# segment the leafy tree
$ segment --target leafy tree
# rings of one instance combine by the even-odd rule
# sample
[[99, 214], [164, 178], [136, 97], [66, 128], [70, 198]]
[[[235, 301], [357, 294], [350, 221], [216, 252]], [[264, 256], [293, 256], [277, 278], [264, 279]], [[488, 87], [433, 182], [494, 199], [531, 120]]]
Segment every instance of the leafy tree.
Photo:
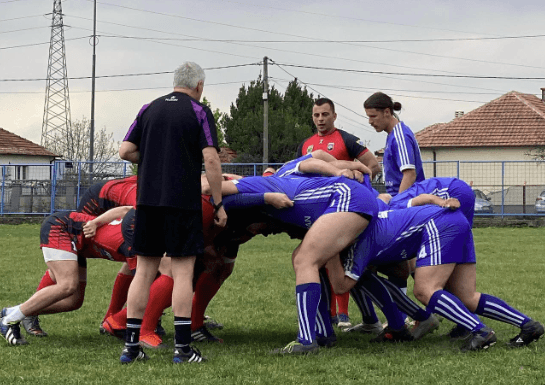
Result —
[[[269, 93], [268, 101], [269, 163], [279, 163], [284, 162], [295, 157], [298, 144], [312, 134], [313, 125], [311, 116], [312, 106], [314, 102], [313, 96], [299, 86], [296, 79], [288, 85], [284, 96], [273, 86]], [[243, 85], [240, 89], [236, 102], [230, 106], [230, 114], [224, 116], [223, 122], [225, 130], [225, 136], [230, 148], [238, 153], [237, 162], [263, 162], [263, 81], [260, 75], [257, 80], [253, 81], [247, 86]]]
[[219, 108], [214, 109], [213, 111], [210, 102], [204, 96], [201, 102], [212, 110], [212, 111], [217, 129], [217, 134], [219, 147], [225, 147], [228, 145], [225, 141], [225, 137], [224, 133], [223, 124], [224, 116], [225, 114], [220, 112]]

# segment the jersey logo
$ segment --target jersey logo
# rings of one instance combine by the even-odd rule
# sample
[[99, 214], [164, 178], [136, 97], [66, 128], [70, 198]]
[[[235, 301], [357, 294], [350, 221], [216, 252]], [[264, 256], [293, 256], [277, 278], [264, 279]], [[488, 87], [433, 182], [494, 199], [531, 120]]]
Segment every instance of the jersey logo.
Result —
[[357, 144], [361, 145], [361, 146], [365, 147], [365, 145], [363, 141], [359, 139], [357, 140]]
[[174, 96], [169, 97], [171, 98], [166, 98], [165, 101], [170, 102], [174, 101], [174, 102], [179, 100]]
[[307, 147], [307, 154], [311, 153], [313, 150], [313, 145], [311, 145]]
[[332, 151], [334, 148], [334, 143], [328, 143], [327, 147], [328, 151]]
[[120, 219], [117, 219], [113, 220], [113, 221], [108, 224], [110, 225], [118, 225], [122, 223], [122, 220]]
[[323, 143], [323, 139], [320, 139], [319, 144], [322, 144]]

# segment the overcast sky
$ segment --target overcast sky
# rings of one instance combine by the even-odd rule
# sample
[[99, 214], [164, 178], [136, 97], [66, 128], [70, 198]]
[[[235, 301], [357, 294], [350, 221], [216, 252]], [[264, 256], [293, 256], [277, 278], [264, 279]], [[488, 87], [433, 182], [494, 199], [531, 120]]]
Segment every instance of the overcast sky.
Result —
[[[545, 10], [542, 0], [448, 1], [431, 0], [353, 1], [262, 1], [110, 0], [97, 2], [97, 35], [101, 35], [97, 47], [96, 76], [171, 72], [166, 74], [97, 78], [95, 117], [97, 130], [104, 127], [120, 141], [143, 104], [171, 91], [173, 70], [185, 60], [195, 61], [205, 69], [207, 75], [204, 94], [213, 107], [227, 113], [242, 84], [248, 84], [262, 73], [264, 55], [274, 61], [269, 66], [270, 84], [283, 93], [288, 82], [295, 77], [315, 95], [327, 96], [336, 103], [338, 117], [336, 125], [370, 143], [369, 148], [374, 151], [383, 147], [386, 134], [377, 134], [368, 124], [362, 104], [373, 92], [384, 91], [402, 104], [401, 119], [416, 132], [434, 123], [451, 121], [456, 110], [468, 112], [512, 90], [541, 96], [541, 87], [545, 87]], [[53, 0], [0, 0], [0, 127], [37, 143], [41, 138]], [[62, 2], [65, 23], [66, 59], [69, 78], [91, 76], [92, 50], [89, 37], [92, 33], [93, 0], [67, 0]], [[89, 118], [91, 109], [91, 80], [69, 80], [72, 119]]]

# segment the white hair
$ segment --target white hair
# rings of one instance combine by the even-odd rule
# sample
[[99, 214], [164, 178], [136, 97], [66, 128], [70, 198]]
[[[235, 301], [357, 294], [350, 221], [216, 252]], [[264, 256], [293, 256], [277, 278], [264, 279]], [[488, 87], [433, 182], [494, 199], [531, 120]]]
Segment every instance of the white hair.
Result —
[[195, 89], [200, 81], [204, 82], [205, 78], [205, 74], [203, 69], [197, 64], [193, 62], [185, 62], [177, 68], [174, 73], [174, 80], [173, 84], [175, 88], [176, 87], [191, 89]]

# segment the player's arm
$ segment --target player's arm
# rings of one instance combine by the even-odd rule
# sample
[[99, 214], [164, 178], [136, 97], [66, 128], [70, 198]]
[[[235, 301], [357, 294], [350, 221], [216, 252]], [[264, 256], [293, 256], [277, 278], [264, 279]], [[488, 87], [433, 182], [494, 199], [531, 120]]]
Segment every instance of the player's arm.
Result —
[[211, 146], [203, 147], [202, 151], [206, 175], [210, 188], [210, 192], [215, 202], [217, 202], [214, 210], [215, 218], [215, 222], [218, 226], [223, 227], [226, 225], [227, 219], [227, 215], [222, 205], [222, 182], [223, 180], [221, 166], [221, 162], [216, 148]]
[[138, 163], [140, 158], [140, 152], [136, 144], [133, 143], [128, 141], [123, 141], [121, 144], [119, 151], [119, 155], [121, 159], [129, 161], [133, 163]]
[[410, 200], [408, 204], [408, 207], [420, 206], [430, 204], [436, 205], [442, 207], [449, 208], [452, 210], [457, 210], [460, 206], [460, 202], [455, 198], [444, 199], [434, 195], [430, 194], [421, 194], [416, 197]]
[[330, 259], [326, 264], [327, 273], [332, 287], [335, 294], [342, 294], [349, 291], [356, 285], [357, 281], [345, 275], [345, 272], [338, 253], [334, 258]]
[[298, 164], [298, 170], [302, 173], [306, 173], [319, 174], [325, 176], [345, 176], [354, 180], [355, 176], [351, 169], [340, 169], [333, 165], [332, 163], [323, 161], [319, 159], [313, 157], [303, 161]]
[[405, 169], [402, 171], [403, 175], [400, 185], [398, 193], [400, 193], [406, 190], [413, 185], [416, 180], [416, 175], [417, 177], [416, 170], [413, 168], [408, 168], [410, 169]]
[[133, 208], [133, 206], [120, 206], [109, 210], [92, 220], [85, 223], [83, 227], [83, 231], [86, 238], [92, 237], [96, 235], [96, 230], [100, 227], [113, 221], [117, 219], [122, 218], [126, 215], [129, 210]]
[[368, 168], [371, 172], [371, 178], [374, 178], [381, 170], [380, 166], [377, 159], [371, 151], [367, 151], [361, 155], [356, 159]]

